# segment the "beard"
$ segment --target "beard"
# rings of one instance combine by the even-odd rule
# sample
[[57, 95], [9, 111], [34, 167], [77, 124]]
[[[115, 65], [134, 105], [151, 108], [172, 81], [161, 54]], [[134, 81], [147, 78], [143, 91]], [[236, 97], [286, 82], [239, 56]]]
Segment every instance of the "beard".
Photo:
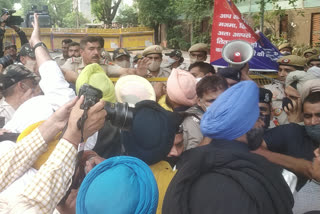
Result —
[[246, 135], [247, 135], [248, 146], [250, 150], [254, 150], [258, 149], [261, 145], [263, 140], [264, 130], [264, 128], [253, 128], [249, 131], [248, 131]]

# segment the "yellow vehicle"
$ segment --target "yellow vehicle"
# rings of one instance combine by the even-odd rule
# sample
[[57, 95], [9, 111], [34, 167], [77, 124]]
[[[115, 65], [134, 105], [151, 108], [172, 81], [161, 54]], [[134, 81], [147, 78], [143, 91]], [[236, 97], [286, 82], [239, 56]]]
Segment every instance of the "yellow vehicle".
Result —
[[[154, 32], [152, 29], [145, 27], [132, 27], [134, 28], [111, 29], [89, 28], [70, 29], [66, 28], [41, 28], [41, 37], [44, 42], [49, 50], [54, 50], [61, 49], [61, 41], [64, 39], [69, 38], [77, 42], [78, 42], [85, 36], [91, 35], [92, 36], [102, 36], [105, 41], [104, 49], [108, 51], [112, 51], [117, 48], [126, 48], [129, 50], [142, 50], [149, 46], [154, 44]], [[17, 48], [20, 48], [20, 44], [19, 37], [13, 29], [7, 29], [5, 35], [3, 42], [11, 42], [17, 45]], [[32, 32], [33, 28], [21, 28], [26, 34], [29, 39]]]

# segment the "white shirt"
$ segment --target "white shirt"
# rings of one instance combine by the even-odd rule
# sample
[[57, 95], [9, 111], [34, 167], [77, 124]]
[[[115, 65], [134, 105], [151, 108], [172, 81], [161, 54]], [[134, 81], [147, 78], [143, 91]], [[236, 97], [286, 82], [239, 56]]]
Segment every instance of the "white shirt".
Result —
[[9, 104], [6, 102], [4, 96], [0, 101], [0, 117], [4, 117], [5, 119], [5, 124], [12, 118], [14, 113], [15, 113], [15, 109]]
[[11, 120], [6, 124], [4, 128], [10, 131], [19, 133], [29, 126], [37, 122], [48, 119], [50, 115], [60, 107], [71, 100], [76, 96], [74, 90], [69, 87], [69, 83], [65, 79], [59, 67], [55, 61], [50, 60], [45, 62], [39, 67], [39, 71], [41, 78], [39, 84], [44, 94], [32, 98], [23, 103], [16, 111]]

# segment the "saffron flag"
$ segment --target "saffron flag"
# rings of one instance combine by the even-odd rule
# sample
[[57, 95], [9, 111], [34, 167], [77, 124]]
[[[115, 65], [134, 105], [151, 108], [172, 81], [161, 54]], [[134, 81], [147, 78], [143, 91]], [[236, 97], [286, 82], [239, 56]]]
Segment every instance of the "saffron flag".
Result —
[[274, 72], [278, 70], [278, 65], [276, 61], [281, 55], [277, 49], [261, 32], [255, 33], [247, 23], [245, 22], [235, 4], [230, 0], [216, 0], [214, 4], [214, 12], [212, 28], [211, 49], [211, 59], [210, 57], [211, 64], [220, 67], [228, 66], [228, 63], [223, 59], [221, 54], [223, 46], [230, 41], [235, 40], [243, 40], [249, 42], [253, 46], [254, 50], [254, 54], [253, 58], [249, 62], [250, 70], [268, 72]]

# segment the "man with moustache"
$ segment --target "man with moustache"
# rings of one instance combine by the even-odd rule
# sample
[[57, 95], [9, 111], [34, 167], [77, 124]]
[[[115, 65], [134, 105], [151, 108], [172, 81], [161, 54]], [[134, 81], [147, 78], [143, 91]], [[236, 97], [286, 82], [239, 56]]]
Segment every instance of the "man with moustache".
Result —
[[66, 62], [61, 68], [64, 74], [67, 81], [70, 82], [75, 83], [76, 80], [79, 74], [84, 68], [86, 66], [90, 64], [95, 63], [99, 64], [104, 70], [109, 77], [116, 77], [120, 76], [124, 74], [136, 74], [142, 76], [146, 75], [146, 66], [147, 60], [142, 60], [142, 64], [138, 62], [138, 69], [123, 68], [113, 63], [107, 62], [109, 61], [101, 59], [101, 49], [102, 51], [101, 42], [101, 38], [94, 36], [88, 36], [83, 38], [80, 42], [80, 51], [81, 57], [76, 58], [76, 57], [69, 58]]
[[69, 59], [71, 57], [79, 57], [80, 55], [80, 44], [77, 42], [73, 42], [69, 44], [68, 47], [68, 55]]

